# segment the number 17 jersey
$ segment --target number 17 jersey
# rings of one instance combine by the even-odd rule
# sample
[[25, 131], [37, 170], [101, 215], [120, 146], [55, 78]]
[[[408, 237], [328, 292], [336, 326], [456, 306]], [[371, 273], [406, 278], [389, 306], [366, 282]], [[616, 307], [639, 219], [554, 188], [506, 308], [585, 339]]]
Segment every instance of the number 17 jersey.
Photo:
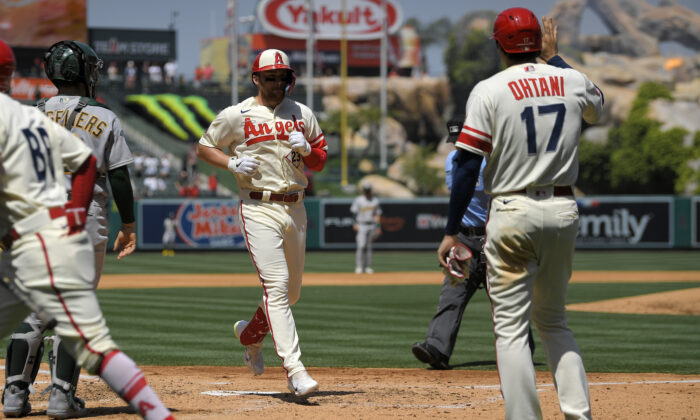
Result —
[[526, 63], [512, 66], [477, 84], [470, 94], [466, 107], [466, 120], [455, 146], [486, 157], [487, 164], [484, 170], [484, 189], [492, 195], [521, 190], [533, 186], [567, 186], [575, 184], [578, 174], [578, 146], [582, 122], [595, 123], [602, 112], [602, 95], [595, 85], [583, 74], [571, 68], [561, 68], [545, 64]]

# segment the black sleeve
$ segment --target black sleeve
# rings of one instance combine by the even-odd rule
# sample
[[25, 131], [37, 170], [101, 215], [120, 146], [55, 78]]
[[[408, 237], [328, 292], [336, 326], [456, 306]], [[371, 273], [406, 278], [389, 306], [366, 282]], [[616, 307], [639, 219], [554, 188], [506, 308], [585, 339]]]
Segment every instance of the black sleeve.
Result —
[[109, 180], [112, 192], [112, 195], [118, 209], [122, 223], [131, 223], [135, 221], [134, 212], [134, 201], [130, 178], [127, 165], [125, 165], [109, 171]]
[[481, 165], [483, 157], [474, 153], [460, 149], [454, 161], [452, 170], [453, 175], [448, 214], [448, 219], [445, 231], [446, 235], [454, 235], [458, 233], [461, 221], [473, 195], [478, 179]]

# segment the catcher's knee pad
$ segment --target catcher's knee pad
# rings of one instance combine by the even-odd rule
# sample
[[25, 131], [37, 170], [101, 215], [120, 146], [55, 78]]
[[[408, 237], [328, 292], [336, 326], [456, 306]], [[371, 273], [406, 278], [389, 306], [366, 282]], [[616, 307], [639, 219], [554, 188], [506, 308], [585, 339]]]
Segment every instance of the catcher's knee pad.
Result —
[[80, 371], [80, 367], [77, 363], [76, 359], [71, 355], [63, 344], [59, 336], [54, 336], [50, 338], [53, 342], [51, 349], [49, 351], [49, 361], [51, 369], [51, 379], [52, 385], [60, 387], [67, 392], [76, 389]]
[[37, 376], [44, 350], [42, 331], [40, 324], [29, 323], [25, 322], [11, 335], [7, 350], [6, 365], [6, 384], [10, 384], [17, 381], [32, 384]]

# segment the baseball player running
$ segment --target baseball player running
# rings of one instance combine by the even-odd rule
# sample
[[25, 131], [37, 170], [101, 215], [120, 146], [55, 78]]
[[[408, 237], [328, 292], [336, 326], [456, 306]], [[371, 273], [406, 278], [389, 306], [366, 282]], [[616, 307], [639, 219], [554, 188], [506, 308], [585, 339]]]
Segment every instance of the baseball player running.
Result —
[[281, 359], [288, 378], [288, 389], [299, 397], [318, 391], [318, 383], [309, 375], [300, 359], [301, 355], [294, 319], [290, 308], [300, 297], [305, 254], [307, 219], [303, 199], [308, 180], [305, 174], [305, 167], [315, 171], [323, 170], [327, 156], [327, 145], [316, 118], [308, 107], [286, 97], [294, 86], [295, 76], [287, 55], [280, 50], [268, 49], [258, 55], [252, 66], [252, 80], [258, 90], [258, 94], [220, 112], [199, 141], [197, 155], [203, 160], [217, 167], [229, 169], [235, 175], [239, 189], [240, 204], [239, 211], [240, 223], [253, 264], [258, 272], [263, 290], [263, 297], [253, 317], [249, 322], [239, 320], [234, 327], [235, 335], [245, 347], [244, 360], [247, 367], [256, 375], [263, 374], [264, 368], [261, 347], [267, 332], [271, 333], [276, 352]]
[[353, 227], [356, 233], [356, 265], [355, 274], [365, 273], [373, 275], [374, 271], [371, 267], [372, 261], [372, 245], [374, 241], [381, 233], [380, 217], [382, 212], [377, 198], [372, 196], [372, 185], [367, 182], [362, 185], [363, 194], [358, 196], [353, 200], [350, 210], [355, 217], [355, 221]]
[[[459, 221], [473, 193], [483, 156], [487, 162], [483, 175], [485, 189], [491, 196], [485, 246], [487, 265], [488, 292], [492, 303], [498, 367], [507, 419], [541, 419], [542, 415], [537, 395], [534, 369], [527, 343], [528, 324], [531, 319], [539, 334], [558, 392], [560, 407], [567, 419], [590, 419], [591, 413], [587, 381], [581, 355], [571, 330], [567, 327], [565, 310], [566, 290], [571, 274], [579, 217], [573, 189], [578, 173], [577, 152], [582, 122], [595, 123], [602, 112], [603, 96], [597, 87], [583, 74], [571, 68], [557, 54], [557, 29], [548, 18], [543, 18], [544, 32], [532, 11], [522, 8], [511, 8], [500, 13], [494, 23], [494, 37], [505, 70], [477, 84], [470, 94], [466, 106], [466, 120], [456, 145], [461, 150], [456, 163], [445, 236], [438, 249], [438, 260], [446, 267], [445, 254], [458, 240]], [[537, 63], [538, 55], [546, 64]]]
[[[126, 143], [120, 121], [113, 112], [95, 100], [95, 90], [102, 62], [91, 47], [83, 43], [69, 40], [56, 43], [45, 53], [44, 66], [47, 76], [58, 89], [58, 95], [47, 100], [40, 100], [37, 107], [53, 120], [67, 128], [83, 140], [91, 149], [97, 160], [98, 174], [89, 208], [86, 229], [94, 247], [95, 279], [94, 286], [97, 286], [103, 268], [108, 237], [108, 216], [107, 207], [109, 196], [107, 185], [108, 180], [122, 220], [122, 225], [114, 245], [114, 251], [119, 249], [118, 260], [134, 251], [136, 242], [133, 208], [133, 195], [127, 166], [133, 159]], [[60, 337], [54, 337], [52, 349], [48, 350], [51, 363], [52, 382], [47, 413], [56, 418], [63, 418], [84, 415], [84, 403], [75, 395], [80, 369], [76, 362], [61, 345]], [[6, 386], [14, 382], [33, 384], [40, 361], [41, 320], [33, 314], [19, 327], [10, 340], [7, 362]]]
[[[120, 351], [110, 336], [95, 293], [94, 249], [85, 230], [86, 209], [91, 201], [97, 170], [96, 160], [88, 147], [67, 130], [52, 121], [37, 109], [19, 104], [4, 93], [0, 93], [0, 173], [0, 242], [3, 248], [0, 265], [0, 337], [6, 337], [32, 310], [44, 325], [51, 325], [62, 340], [62, 347], [90, 373], [98, 375], [145, 419], [160, 420], [173, 418], [145, 379], [141, 370], [127, 355]], [[13, 381], [3, 390], [4, 417], [21, 417], [30, 414], [28, 382]], [[64, 166], [73, 172], [71, 201], [67, 203], [63, 175]], [[24, 346], [41, 346], [41, 341], [26, 339]], [[8, 358], [15, 348], [9, 347]], [[38, 369], [39, 361], [31, 369]], [[5, 86], [7, 81], [3, 80], [0, 85]]]
[[[419, 361], [429, 364], [433, 369], [440, 370], [451, 369], [449, 361], [453, 352], [465, 308], [476, 291], [486, 284], [486, 262], [483, 250], [485, 227], [489, 196], [484, 192], [483, 177], [484, 160], [481, 165], [474, 194], [461, 220], [458, 233], [459, 243], [467, 247], [471, 252], [472, 257], [467, 261], [468, 272], [461, 278], [453, 276], [447, 270], [441, 289], [437, 311], [430, 322], [424, 342], [416, 342], [412, 347], [413, 354]], [[448, 135], [447, 143], [455, 143], [461, 131], [465, 115], [459, 115], [447, 122]], [[448, 190], [452, 188], [454, 161], [458, 155], [458, 150], [454, 149], [447, 157], [445, 163], [445, 179]], [[531, 330], [529, 330], [528, 341], [531, 353], [534, 353], [535, 345]]]

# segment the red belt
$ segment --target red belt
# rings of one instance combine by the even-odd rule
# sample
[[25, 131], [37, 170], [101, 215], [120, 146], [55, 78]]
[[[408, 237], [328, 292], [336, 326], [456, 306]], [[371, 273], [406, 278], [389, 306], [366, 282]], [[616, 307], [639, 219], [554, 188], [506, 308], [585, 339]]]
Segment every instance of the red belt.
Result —
[[[19, 239], [20, 235], [13, 227], [11, 230], [0, 239], [0, 247], [5, 250], [9, 250], [15, 240]], [[62, 207], [54, 207], [48, 209], [50, 219], [52, 220], [66, 215], [66, 210]]]
[[[269, 201], [288, 202], [297, 202], [305, 197], [305, 191], [288, 194], [280, 193], [270, 193]], [[260, 191], [250, 191], [249, 196], [252, 199], [258, 200], [262, 200], [264, 192]]]
[[[552, 196], [574, 196], [573, 188], [570, 186], [554, 186]], [[523, 189], [515, 191], [509, 193], [516, 194], [527, 194], [527, 189]], [[534, 190], [538, 190], [535, 186]]]

